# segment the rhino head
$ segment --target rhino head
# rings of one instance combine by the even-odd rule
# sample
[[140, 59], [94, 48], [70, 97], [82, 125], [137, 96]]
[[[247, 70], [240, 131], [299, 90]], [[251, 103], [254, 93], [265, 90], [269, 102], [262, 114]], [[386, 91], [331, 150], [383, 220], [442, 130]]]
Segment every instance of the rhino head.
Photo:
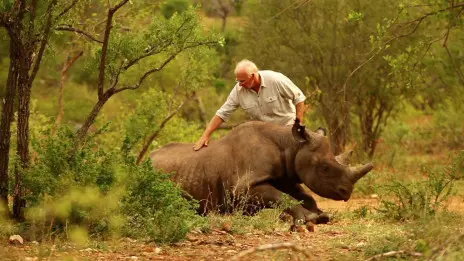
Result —
[[349, 167], [347, 164], [351, 152], [335, 156], [331, 149], [329, 140], [322, 128], [315, 132], [307, 131], [297, 120], [292, 129], [293, 136], [299, 144], [299, 148], [296, 152], [295, 157], [295, 171], [301, 181], [314, 192], [320, 196], [336, 200], [342, 200], [347, 201], [350, 197], [355, 183], [372, 169], [374, 164], [370, 163], [357, 167]]

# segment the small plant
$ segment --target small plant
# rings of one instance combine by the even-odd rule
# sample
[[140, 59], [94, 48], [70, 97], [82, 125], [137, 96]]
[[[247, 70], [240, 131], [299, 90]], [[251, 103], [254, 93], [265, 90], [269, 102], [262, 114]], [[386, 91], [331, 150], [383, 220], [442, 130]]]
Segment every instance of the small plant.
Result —
[[464, 158], [464, 151], [462, 151], [450, 165], [444, 168], [433, 169], [427, 166], [422, 167], [425, 174], [429, 177], [424, 181], [415, 182], [408, 184], [401, 181], [393, 181], [384, 187], [385, 191], [385, 199], [381, 201], [381, 206], [379, 210], [387, 216], [399, 220], [404, 220], [425, 218], [434, 215], [439, 210], [443, 203], [452, 192], [455, 181], [463, 177], [459, 170]]
[[366, 218], [368, 215], [370, 211], [369, 207], [365, 205], [364, 205], [360, 207], [354, 211], [354, 214], [357, 216], [355, 217], [362, 218]]

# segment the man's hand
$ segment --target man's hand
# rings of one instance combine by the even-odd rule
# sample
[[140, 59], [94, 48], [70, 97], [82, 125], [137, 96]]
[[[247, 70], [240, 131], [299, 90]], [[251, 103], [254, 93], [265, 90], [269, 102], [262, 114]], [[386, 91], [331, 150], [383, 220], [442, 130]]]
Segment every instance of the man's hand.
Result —
[[203, 146], [208, 146], [209, 138], [208, 136], [202, 136], [195, 144], [193, 147], [194, 150], [196, 151], [200, 150]]

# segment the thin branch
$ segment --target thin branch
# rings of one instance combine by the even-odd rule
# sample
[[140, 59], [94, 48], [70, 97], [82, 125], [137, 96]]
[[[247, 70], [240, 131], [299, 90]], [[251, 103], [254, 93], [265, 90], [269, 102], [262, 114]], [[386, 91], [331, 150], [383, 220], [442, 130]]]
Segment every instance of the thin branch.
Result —
[[444, 46], [444, 47], [447, 52], [448, 55], [456, 72], [458, 75], [462, 85], [464, 86], [464, 76], [462, 72], [460, 70], [452, 56], [452, 55], [447, 45]]
[[11, 17], [15, 17], [13, 18], [17, 21], [22, 21], [23, 18], [25, 14], [26, 13], [28, 12], [27, 7], [26, 0], [19, 0], [15, 1], [14, 7], [12, 9], [10, 13]]
[[136, 84], [132, 86], [123, 87], [115, 90], [115, 94], [116, 93], [129, 89], [134, 90], [140, 87], [140, 86], [147, 77], [153, 73], [157, 72], [161, 70], [171, 61], [181, 52], [176, 52], [167, 58], [159, 67], [151, 69], [145, 72]]
[[71, 4], [64, 9], [61, 13], [56, 16], [55, 21], [58, 21], [61, 17], [67, 13], [77, 4], [78, 0], [74, 0]]
[[389, 44], [390, 43], [400, 38], [402, 38], [411, 35], [416, 32], [416, 31], [421, 23], [425, 18], [425, 16], [421, 19], [416, 21], [417, 23], [411, 31], [407, 33], [398, 35], [386, 41], [383, 47], [381, 47], [371, 56], [366, 60], [360, 64], [349, 74], [344, 83], [342, 89], [344, 93], [345, 93], [347, 82], [352, 78], [355, 73], [363, 67], [380, 53], [386, 49], [388, 48]]
[[100, 40], [99, 40], [95, 37], [84, 31], [67, 25], [63, 25], [55, 28], [55, 30], [60, 31], [66, 31], [75, 32], [79, 34], [83, 35], [89, 39], [98, 43], [102, 44], [104, 42]]
[[[158, 46], [151, 47], [145, 50], [145, 54], [139, 56], [128, 62], [123, 68], [123, 70], [126, 70], [137, 63], [141, 60], [152, 55], [160, 53], [167, 47], [173, 44], [174, 37], [173, 37], [166, 41], [162, 44], [156, 45]], [[184, 20], [182, 24], [177, 28], [176, 32], [172, 33], [173, 36], [177, 35], [187, 22], [187, 20]]]
[[55, 121], [55, 125], [52, 128], [50, 133], [53, 135], [55, 131], [57, 126], [60, 124], [64, 113], [63, 102], [63, 96], [64, 82], [66, 77], [66, 73], [67, 73], [69, 69], [79, 57], [83, 55], [83, 51], [81, 50], [78, 54], [68, 61], [69, 55], [66, 60], [66, 62], [63, 66], [63, 69], [61, 70], [61, 74], [59, 90], [58, 105], [58, 113], [57, 117]]
[[101, 99], [103, 95], [104, 91], [103, 92], [104, 84], [105, 73], [106, 63], [106, 58], [109, 42], [109, 38], [112, 27], [112, 19], [115, 12], [129, 1], [127, 0], [122, 0], [121, 2], [114, 7], [108, 10], [106, 27], [105, 28], [104, 38], [102, 48], [100, 62], [99, 66], [98, 89], [98, 95], [99, 99]]
[[308, 259], [305, 260], [310, 260], [310, 255], [302, 248], [291, 243], [285, 242], [286, 243], [267, 244], [251, 248], [241, 252], [229, 259], [230, 261], [234, 261], [239, 260], [245, 256], [246, 256], [253, 253], [258, 252], [269, 250], [284, 249], [288, 249], [288, 248], [301, 253]]
[[377, 260], [378, 258], [385, 257], [389, 257], [398, 255], [402, 254], [403, 255], [407, 255], [417, 257], [422, 257], [423, 255], [422, 253], [414, 252], [408, 252], [404, 251], [400, 250], [402, 251], [392, 251], [376, 255], [369, 258], [364, 261], [368, 261]]
[[137, 166], [141, 161], [146, 153], [150, 145], [153, 141], [159, 134], [164, 128], [167, 123], [172, 117], [176, 115], [179, 110], [185, 105], [187, 101], [191, 100], [194, 95], [192, 95], [186, 99], [173, 111], [167, 116], [164, 118], [159, 127], [147, 140], [144, 145], [141, 152], [139, 154], [136, 161]]
[[451, 62], [463, 86], [464, 86], [464, 78], [463, 74], [453, 58], [453, 57], [448, 47], [448, 41], [451, 28], [451, 26], [449, 23], [448, 26], [447, 30], [445, 34], [444, 40], [442, 46], [443, 47], [444, 47]]
[[287, 11], [291, 9], [296, 9], [303, 6], [304, 5], [312, 1], [310, 0], [303, 0], [299, 3], [295, 2], [285, 8], [279, 12], [275, 15], [271, 17], [266, 20], [268, 23], [271, 20], [276, 18], [281, 15]]
[[29, 11], [29, 17], [28, 34], [28, 38], [32, 39], [33, 37], [35, 27], [35, 23], [34, 21], [36, 17], [37, 5], [37, 0], [32, 0], [30, 6], [28, 7]]
[[386, 49], [386, 47], [390, 43], [397, 39], [409, 36], [416, 32], [419, 26], [427, 17], [435, 15], [442, 12], [457, 8], [464, 7], [464, 2], [453, 6], [445, 8], [432, 12], [427, 13], [415, 19], [403, 24], [404, 25], [413, 24], [411, 23], [416, 23], [414, 27], [410, 32], [403, 34], [401, 34], [392, 38], [385, 43], [384, 47], [381, 48], [374, 54], [355, 68], [349, 75], [345, 81], [345, 82], [342, 89], [345, 94], [345, 92], [347, 83], [357, 71], [363, 67], [374, 58], [381, 52]]
[[121, 2], [109, 10], [113, 10], [113, 14], [114, 13], [120, 8], [126, 4], [129, 0], [122, 0]]
[[49, 5], [47, 9], [47, 14], [46, 23], [40, 44], [39, 50], [37, 56], [37, 57], [34, 63], [32, 72], [29, 78], [29, 85], [32, 85], [32, 83], [39, 69], [43, 55], [45, 49], [48, 42], [49, 35], [51, 30], [52, 20], [53, 6], [56, 5], [57, 0], [53, 0]]
[[179, 54], [183, 51], [193, 48], [198, 47], [203, 45], [207, 45], [215, 43], [216, 42], [202, 42], [204, 43], [199, 43], [189, 46], [185, 47], [181, 50], [179, 50], [176, 52], [170, 55], [159, 67], [151, 69], [145, 72], [139, 80], [135, 85], [123, 87], [118, 89], [115, 89], [115, 93], [116, 93], [129, 89], [134, 90], [140, 87], [140, 86], [147, 77], [152, 74], [161, 70]]

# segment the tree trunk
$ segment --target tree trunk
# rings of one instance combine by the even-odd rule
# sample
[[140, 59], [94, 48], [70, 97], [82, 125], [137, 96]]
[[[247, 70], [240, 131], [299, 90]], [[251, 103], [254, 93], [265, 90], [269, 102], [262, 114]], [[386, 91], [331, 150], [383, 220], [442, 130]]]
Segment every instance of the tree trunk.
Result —
[[22, 209], [24, 207], [24, 203], [22, 185], [22, 178], [24, 171], [29, 167], [29, 126], [30, 104], [31, 83], [29, 81], [29, 70], [31, 66], [31, 60], [26, 53], [29, 51], [25, 51], [21, 58], [21, 69], [19, 73], [18, 84], [18, 115], [17, 138], [17, 151], [20, 161], [20, 165], [15, 167], [15, 183], [13, 205], [13, 215], [16, 220], [24, 220], [24, 217]]
[[349, 136], [350, 122], [348, 105], [346, 103], [342, 104], [332, 104], [338, 99], [329, 99], [331, 100], [322, 103], [322, 108], [323, 116], [327, 125], [329, 129], [329, 136], [332, 148], [335, 155], [342, 153], [346, 144], [347, 140]]
[[11, 131], [11, 123], [14, 118], [14, 105], [16, 93], [16, 86], [18, 77], [19, 69], [18, 59], [19, 55], [14, 48], [13, 41], [10, 41], [10, 63], [7, 81], [5, 97], [3, 101], [3, 105], [2, 116], [0, 126], [0, 204], [3, 204], [7, 214], [9, 214], [8, 205], [8, 188], [9, 186], [8, 177], [9, 154]]
[[332, 119], [331, 120], [328, 125], [329, 129], [329, 135], [332, 147], [333, 153], [336, 155], [340, 154], [344, 152], [344, 148], [346, 144], [347, 140], [347, 130], [348, 126], [342, 120], [337, 117], [336, 117]]
[[199, 118], [201, 122], [203, 127], [205, 128], [207, 124], [207, 121], [205, 109], [201, 99], [197, 94], [198, 93], [194, 92], [193, 96], [198, 108], [199, 112]]
[[[78, 145], [82, 143], [87, 135], [88, 131], [90, 127], [94, 122], [100, 111], [104, 105], [108, 100], [114, 93], [113, 89], [108, 89], [107, 91], [103, 93], [96, 104], [94, 106], [91, 112], [87, 118], [85, 122], [77, 132], [77, 141], [76, 145]], [[76, 146], [75, 150], [78, 147]]]

